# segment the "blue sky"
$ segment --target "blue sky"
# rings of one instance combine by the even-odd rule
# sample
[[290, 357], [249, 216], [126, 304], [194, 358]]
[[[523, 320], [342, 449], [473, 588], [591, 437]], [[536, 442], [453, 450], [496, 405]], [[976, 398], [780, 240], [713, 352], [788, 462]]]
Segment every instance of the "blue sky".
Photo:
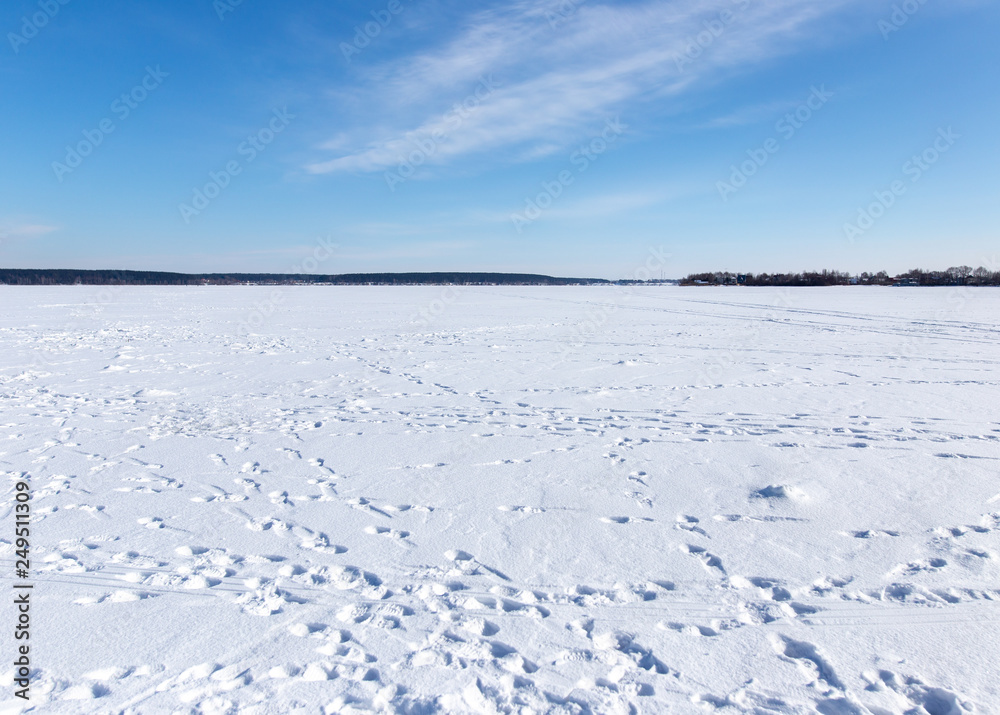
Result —
[[354, 2], [199, 0], [6, 0], [0, 10], [0, 137], [0, 265], [8, 267], [119, 268], [191, 271], [307, 271], [500, 270], [614, 278], [632, 276], [654, 248], [668, 252], [667, 277], [700, 270], [781, 271], [833, 268], [852, 271], [987, 265], [999, 258], [998, 217], [1000, 3], [983, 0], [828, 0], [710, 0], [505, 2], [385, 0]]

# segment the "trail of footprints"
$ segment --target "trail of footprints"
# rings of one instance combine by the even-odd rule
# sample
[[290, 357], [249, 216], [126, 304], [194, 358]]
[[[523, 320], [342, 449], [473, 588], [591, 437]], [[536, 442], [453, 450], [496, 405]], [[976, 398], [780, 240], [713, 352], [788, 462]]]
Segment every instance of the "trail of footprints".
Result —
[[[368, 685], [358, 705], [393, 707], [407, 702], [407, 693], [382, 681], [390, 671], [438, 667], [517, 676], [517, 687], [504, 689], [492, 681], [476, 681], [475, 692], [465, 691], [462, 704], [551, 703], [559, 698], [536, 687], [529, 677], [545, 666], [586, 672], [591, 663], [611, 669], [588, 686], [608, 704], [654, 695], [661, 679], [682, 677], [632, 634], [598, 628], [587, 616], [571, 618], [570, 613], [593, 608], [658, 601], [668, 606], [676, 585], [664, 581], [606, 589], [580, 585], [565, 591], [517, 588], [503, 573], [463, 551], [446, 552], [443, 565], [412, 572], [410, 583], [390, 587], [374, 574], [354, 566], [297, 564], [277, 557], [243, 557], [223, 549], [180, 546], [173, 564], [130, 551], [117, 553], [102, 567], [87, 566], [84, 555], [95, 547], [81, 542], [44, 556], [42, 571], [118, 580], [122, 587], [76, 600], [81, 607], [132, 602], [178, 592], [215, 592], [254, 616], [269, 617], [332, 598], [342, 601], [334, 612], [336, 627], [323, 623], [295, 623], [288, 633], [311, 643], [318, 658], [276, 665], [261, 673], [236, 664], [206, 663], [160, 681], [155, 689], [208, 712], [229, 712], [233, 694], [252, 682], [291, 683], [338, 679]], [[729, 575], [721, 557], [700, 543], [686, 543], [680, 548], [732, 595], [732, 615], [705, 619], [664, 619], [658, 628], [687, 636], [716, 638], [733, 629], [791, 619], [807, 625], [826, 621], [863, 622], [866, 616], [844, 615], [815, 602], [935, 605], [1000, 600], [1000, 593], [969, 589], [933, 589], [910, 583], [893, 583], [881, 589], [851, 590], [852, 579], [828, 577], [794, 588], [775, 579]], [[380, 519], [434, 511], [429, 506], [378, 504], [365, 497], [343, 498], [338, 492], [339, 475], [315, 457], [307, 462], [322, 475], [308, 480], [309, 493], [261, 492], [261, 478], [269, 471], [256, 462], [246, 462], [234, 480], [235, 491], [208, 485], [192, 502], [232, 504], [263, 498], [283, 513], [306, 501], [336, 501]], [[777, 657], [797, 667], [813, 684], [821, 713], [864, 713], [819, 648], [805, 641], [776, 635], [772, 640]], [[957, 694], [925, 684], [920, 678], [882, 671], [866, 673], [867, 691], [890, 708], [924, 708], [929, 712], [967, 712], [971, 706]], [[502, 641], [505, 618], [515, 617], [549, 621], [555, 613], [582, 645], [559, 652], [551, 662], [535, 662]], [[83, 684], [70, 684], [40, 673], [39, 690], [68, 700], [102, 698], [122, 684], [163, 675], [150, 665], [94, 670]], [[430, 617], [440, 622], [398, 662], [381, 663], [356, 640], [349, 629], [405, 630], [407, 621]], [[251, 517], [243, 512], [246, 527], [296, 541], [303, 550], [334, 556], [347, 552], [326, 535], [279, 516]], [[988, 550], [959, 546], [970, 535], [1000, 532], [1000, 513], [990, 513], [979, 524], [936, 528], [931, 533], [932, 543], [953, 552], [949, 558], [996, 559]], [[890, 575], [909, 578], [944, 570], [950, 563], [943, 555], [901, 564]], [[744, 690], [739, 696], [693, 695], [693, 701], [718, 708], [767, 702], [767, 696]], [[152, 476], [128, 476], [126, 490], [149, 493], [184, 487], [176, 480]], [[710, 542], [711, 536], [698, 517], [679, 514], [672, 528]], [[412, 534], [377, 522], [363, 529], [365, 534], [406, 545]], [[790, 520], [794, 517], [715, 515], [719, 523]], [[895, 538], [898, 531], [874, 529], [847, 533], [857, 539]], [[139, 518], [139, 525], [152, 531], [172, 528], [162, 516]], [[600, 520], [614, 526], [654, 521], [646, 517], [608, 516]], [[545, 508], [519, 505], [498, 507], [501, 511], [525, 515], [545, 513]], [[72, 488], [68, 477], [50, 482], [46, 495]], [[653, 506], [641, 491], [625, 492], [641, 507]], [[645, 472], [632, 472], [627, 480], [641, 487], [647, 486]], [[285, 449], [281, 452], [295, 462], [303, 458], [300, 451]], [[69, 505], [64, 507], [100, 512], [101, 506]], [[222, 455], [210, 455], [216, 465], [230, 466]], [[153, 471], [161, 467], [136, 461], [136, 465]], [[627, 440], [616, 445], [619, 450], [632, 449]]]
[[[588, 681], [595, 709], [654, 695], [662, 687], [672, 691], [682, 686], [683, 676], [633, 634], [599, 627], [586, 615], [566, 620], [564, 628], [579, 639], [579, 646], [561, 650], [549, 661], [538, 663], [503, 641], [504, 619], [511, 615], [546, 620], [557, 610], [594, 608], [611, 604], [645, 603], [670, 595], [676, 589], [672, 583], [652, 583], [608, 590], [579, 586], [560, 593], [495, 584], [485, 591], [467, 581], [492, 577], [474, 556], [465, 552], [447, 552], [443, 565], [411, 573], [413, 584], [392, 592], [373, 574], [351, 567], [304, 567], [284, 562], [277, 571], [288, 590], [262, 580], [236, 601], [260, 617], [277, 614], [290, 605], [309, 602], [293, 595], [295, 585], [352, 593], [362, 600], [344, 603], [335, 613], [336, 624], [297, 621], [287, 628], [288, 636], [307, 642], [315, 657], [254, 669], [238, 663], [206, 663], [159, 680], [152, 691], [171, 694], [181, 703], [217, 706], [224, 713], [244, 686], [255, 683], [278, 691], [287, 684], [335, 680], [359, 684], [353, 702], [368, 707], [406, 707], [407, 692], [385, 682], [395, 672], [433, 668], [477, 671], [476, 693], [462, 693], [464, 707], [472, 697], [496, 707], [515, 698], [535, 705], [555, 701], [531, 680], [542, 666], [583, 676], [598, 665], [605, 676]], [[819, 699], [816, 705], [821, 713], [864, 713], [856, 696], [846, 691], [843, 682], [821, 650], [807, 641], [774, 634], [771, 639], [777, 657], [797, 667]], [[881, 671], [865, 675], [870, 696], [885, 699], [887, 707], [928, 708], [928, 712], [971, 712], [970, 706], [956, 693], [928, 685], [916, 677]], [[381, 662], [356, 639], [353, 628], [397, 631], [411, 618], [425, 619], [432, 614], [439, 623], [412, 645], [404, 656], [393, 662]], [[148, 667], [97, 670], [86, 685], [51, 684], [63, 699], [100, 698], [122, 683], [155, 674]], [[732, 628], [768, 620], [767, 614], [746, 612], [738, 618], [707, 625], [661, 624], [661, 628], [713, 638]], [[733, 579], [733, 588], [756, 589], [780, 606], [790, 608], [796, 617], [810, 612], [796, 610], [790, 591], [771, 579]], [[766, 701], [766, 696], [746, 689], [729, 697], [705, 693], [692, 695], [692, 701], [715, 709]], [[202, 563], [241, 563], [234, 555], [196, 549], [183, 555]], [[164, 564], [135, 555], [118, 560], [153, 569]], [[843, 588], [847, 583], [828, 582], [816, 590]], [[504, 690], [504, 683], [519, 682], [519, 688]], [[940, 704], [956, 708], [935, 710]]]
[[[323, 475], [307, 481], [312, 493], [291, 495], [286, 491], [272, 491], [267, 496], [271, 504], [282, 509], [293, 509], [296, 504], [308, 501], [337, 501], [377, 517], [390, 518], [411, 512], [431, 512], [433, 507], [408, 505], [377, 505], [367, 498], [340, 498], [336, 485], [340, 477], [319, 458], [309, 458], [308, 463]], [[189, 589], [212, 588], [233, 575], [231, 567], [220, 554], [211, 554], [197, 563], [183, 565], [173, 574], [139, 572], [128, 575], [134, 584], [164, 589], [179, 588]], [[903, 603], [957, 603], [969, 600], [986, 600], [994, 598], [994, 592], [950, 588], [931, 589], [909, 583], [894, 583], [880, 590], [836, 593], [843, 600], [874, 601], [893, 601]], [[287, 518], [246, 516], [246, 528], [296, 540], [302, 549], [327, 554], [343, 554], [347, 549], [331, 542], [327, 535], [297, 524]], [[247, 462], [239, 469], [243, 475], [232, 480], [240, 494], [215, 486], [205, 486], [203, 495], [192, 497], [192, 501], [204, 503], [246, 501], [260, 494], [261, 483], [257, 479], [268, 471], [257, 462]], [[932, 531], [934, 538], [950, 544], [970, 534], [986, 534], [1000, 530], [1000, 513], [984, 515], [980, 524], [938, 528]], [[941, 571], [950, 563], [942, 556], [899, 565], [890, 576], [910, 577]], [[682, 548], [688, 555], [699, 560], [709, 572], [726, 579], [727, 573], [721, 557], [699, 544], [687, 544]], [[278, 587], [262, 583], [248, 600], [254, 609], [275, 612], [284, 598]], [[139, 485], [122, 489], [153, 492], [184, 487], [181, 483], [166, 477], [128, 476], [123, 481]], [[411, 532], [377, 523], [363, 528], [367, 535], [391, 540], [405, 547], [410, 544]], [[677, 517], [675, 528], [706, 539], [711, 537], [696, 516], [682, 515]], [[84, 569], [75, 557], [64, 555], [46, 562], [45, 570], [78, 572]], [[997, 558], [987, 550], [971, 547], [954, 552], [951, 558], [989, 560]], [[794, 517], [730, 515], [714, 516], [722, 522], [792, 520]], [[896, 530], [872, 530], [851, 532], [851, 536], [861, 539], [890, 538], [900, 535]], [[648, 517], [608, 516], [600, 519], [607, 524], [620, 525], [653, 522]], [[39, 492], [39, 498], [49, 493], [55, 494], [70, 487], [69, 479], [56, 479]], [[154, 530], [171, 528], [162, 517], [150, 516], [138, 520], [141, 526]], [[544, 508], [518, 505], [498, 508], [512, 513], [527, 514], [544, 513]], [[643, 439], [634, 444], [629, 438], [619, 438], [614, 447], [624, 451], [648, 441]], [[842, 590], [833, 578], [828, 587], [820, 586], [813, 590], [812, 595], [825, 595], [831, 591]], [[628, 480], [642, 486], [646, 486], [646, 473], [639, 471], [628, 474]], [[292, 461], [303, 460], [300, 450], [284, 448], [279, 451]], [[639, 491], [627, 493], [640, 505], [651, 506], [652, 502]], [[137, 466], [154, 471], [163, 467], [129, 457]], [[229, 466], [223, 455], [212, 454], [209, 459], [221, 466]], [[103, 506], [75, 505], [80, 509], [98, 514]], [[132, 454], [143, 446], [137, 444], [125, 453]], [[717, 630], [705, 625], [699, 632]], [[326, 578], [320, 574], [311, 574], [310, 578]], [[607, 456], [618, 459], [618, 454], [609, 452]], [[803, 615], [800, 608], [794, 615]]]

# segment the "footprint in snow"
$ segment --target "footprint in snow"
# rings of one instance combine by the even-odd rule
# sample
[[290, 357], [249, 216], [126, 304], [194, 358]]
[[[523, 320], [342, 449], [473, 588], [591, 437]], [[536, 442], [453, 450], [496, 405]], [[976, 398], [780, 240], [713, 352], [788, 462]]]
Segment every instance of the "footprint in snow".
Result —
[[601, 517], [600, 521], [610, 524], [622, 524], [646, 522], [653, 522], [654, 520], [650, 518], [644, 517], [616, 516], [610, 516], [608, 517]]
[[652, 508], [654, 505], [654, 501], [640, 492], [633, 491], [631, 492], [626, 492], [627, 496], [643, 507]]
[[142, 591], [124, 590], [119, 590], [112, 593], [96, 597], [92, 596], [81, 597], [72, 602], [77, 605], [90, 606], [106, 603], [130, 603], [151, 598], [155, 598], [157, 594]]
[[806, 494], [800, 489], [794, 486], [786, 485], [770, 485], [756, 491], [751, 494], [751, 498], [778, 499], [801, 500], [806, 499]]
[[539, 507], [523, 506], [498, 506], [498, 510], [506, 512], [519, 513], [534, 514], [545, 513], [545, 509]]
[[230, 493], [220, 490], [205, 496], [191, 497], [190, 501], [197, 503], [224, 502], [235, 502], [246, 501], [249, 497], [245, 495], [239, 495]]
[[675, 529], [683, 530], [699, 534], [708, 538], [710, 538], [707, 532], [698, 525], [700, 521], [699, 519], [693, 516], [685, 515], [679, 515], [676, 520]]
[[403, 513], [411, 511], [429, 513], [434, 511], [433, 507], [419, 505], [403, 504], [401, 505], [386, 505], [382, 508], [386, 511], [397, 513]]
[[808, 519], [795, 517], [775, 516], [755, 516], [735, 514], [730, 514], [726, 515], [717, 515], [713, 517], [716, 521], [731, 522], [753, 522], [764, 523], [787, 522], [808, 522]]
[[786, 661], [794, 663], [805, 673], [814, 679], [822, 691], [828, 692], [830, 688], [841, 691], [845, 688], [831, 665], [813, 644], [783, 636], [772, 637], [772, 643], [779, 656]]
[[463, 571], [472, 574], [480, 568], [500, 578], [505, 581], [511, 581], [509, 577], [500, 571], [490, 567], [477, 560], [472, 554], [461, 550], [448, 550], [444, 555], [447, 560], [454, 562], [457, 567]]
[[670, 630], [689, 635], [707, 637], [714, 637], [719, 635], [719, 630], [712, 627], [693, 624], [685, 624], [677, 622], [661, 622], [656, 625], [660, 630]]
[[931, 558], [925, 560], [910, 562], [906, 564], [902, 564], [893, 569], [889, 574], [896, 574], [913, 575], [923, 572], [933, 572], [938, 571], [948, 565], [947, 560], [940, 558]]
[[909, 707], [905, 712], [925, 712], [937, 715], [962, 715], [975, 712], [974, 706], [962, 696], [944, 688], [929, 686], [918, 677], [902, 676], [887, 670], [881, 670], [876, 672], [868, 671], [862, 674], [862, 678], [869, 684], [865, 689], [871, 693], [892, 693], [906, 700]]
[[704, 547], [689, 544], [683, 547], [686, 552], [700, 560], [706, 568], [719, 571], [722, 575], [726, 574], [722, 561], [718, 556], [707, 551]]
[[406, 540], [410, 536], [410, 532], [402, 530], [397, 530], [382, 526], [371, 525], [364, 529], [365, 533], [372, 535], [378, 535], [397, 540]]
[[849, 532], [850, 536], [861, 539], [869, 539], [883, 536], [894, 537], [900, 537], [900, 532], [892, 530], [873, 530], [869, 529], [867, 530]]

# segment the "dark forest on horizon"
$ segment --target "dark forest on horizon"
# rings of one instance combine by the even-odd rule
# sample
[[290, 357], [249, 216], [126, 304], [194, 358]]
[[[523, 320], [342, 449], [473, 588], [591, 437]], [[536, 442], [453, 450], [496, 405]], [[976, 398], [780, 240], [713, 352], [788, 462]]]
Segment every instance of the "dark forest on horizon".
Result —
[[362, 285], [399, 286], [432, 285], [568, 286], [587, 285], [647, 285], [678, 284], [686, 286], [731, 285], [765, 287], [792, 287], [866, 285], [877, 286], [1000, 286], [1000, 271], [960, 266], [938, 271], [915, 269], [893, 276], [885, 272], [852, 274], [834, 270], [794, 273], [758, 273], [708, 272], [691, 274], [680, 280], [616, 280], [556, 277], [534, 274], [479, 272], [431, 272], [330, 274], [215, 273], [195, 274], [154, 271], [46, 269], [0, 269], [0, 285], [124, 285], [147, 286], [200, 285], [220, 286], [233, 285], [319, 285], [349, 286]]
[[142, 285], [157, 286], [180, 285], [441, 285], [449, 284], [468, 285], [565, 285], [606, 284], [610, 282], [599, 279], [560, 278], [542, 275], [476, 272], [380, 273], [362, 273], [331, 275], [309, 274], [231, 273], [190, 274], [170, 272], [121, 270], [23, 269], [0, 269], [0, 284], [15, 285]]
[[680, 285], [722, 285], [777, 286], [785, 287], [802, 286], [876, 285], [887, 286], [1000, 286], [1000, 271], [992, 271], [984, 267], [972, 268], [968, 266], [959, 266], [940, 271], [925, 271], [917, 268], [892, 277], [885, 271], [874, 273], [865, 272], [854, 275], [844, 272], [825, 270], [818, 272], [760, 274], [721, 272], [691, 274], [680, 281]]

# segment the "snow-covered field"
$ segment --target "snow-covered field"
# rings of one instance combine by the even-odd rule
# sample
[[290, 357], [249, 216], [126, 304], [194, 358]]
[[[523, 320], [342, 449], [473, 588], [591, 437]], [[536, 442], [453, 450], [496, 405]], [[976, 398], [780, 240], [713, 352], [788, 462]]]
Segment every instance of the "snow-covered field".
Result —
[[0, 288], [0, 470], [4, 475], [1, 578], [6, 597], [3, 711], [18, 712], [12, 685], [15, 478], [26, 472], [33, 488], [32, 704], [38, 713], [209, 713], [432, 712], [958, 714], [1000, 712], [1000, 389], [1000, 291], [993, 289], [359, 288]]

